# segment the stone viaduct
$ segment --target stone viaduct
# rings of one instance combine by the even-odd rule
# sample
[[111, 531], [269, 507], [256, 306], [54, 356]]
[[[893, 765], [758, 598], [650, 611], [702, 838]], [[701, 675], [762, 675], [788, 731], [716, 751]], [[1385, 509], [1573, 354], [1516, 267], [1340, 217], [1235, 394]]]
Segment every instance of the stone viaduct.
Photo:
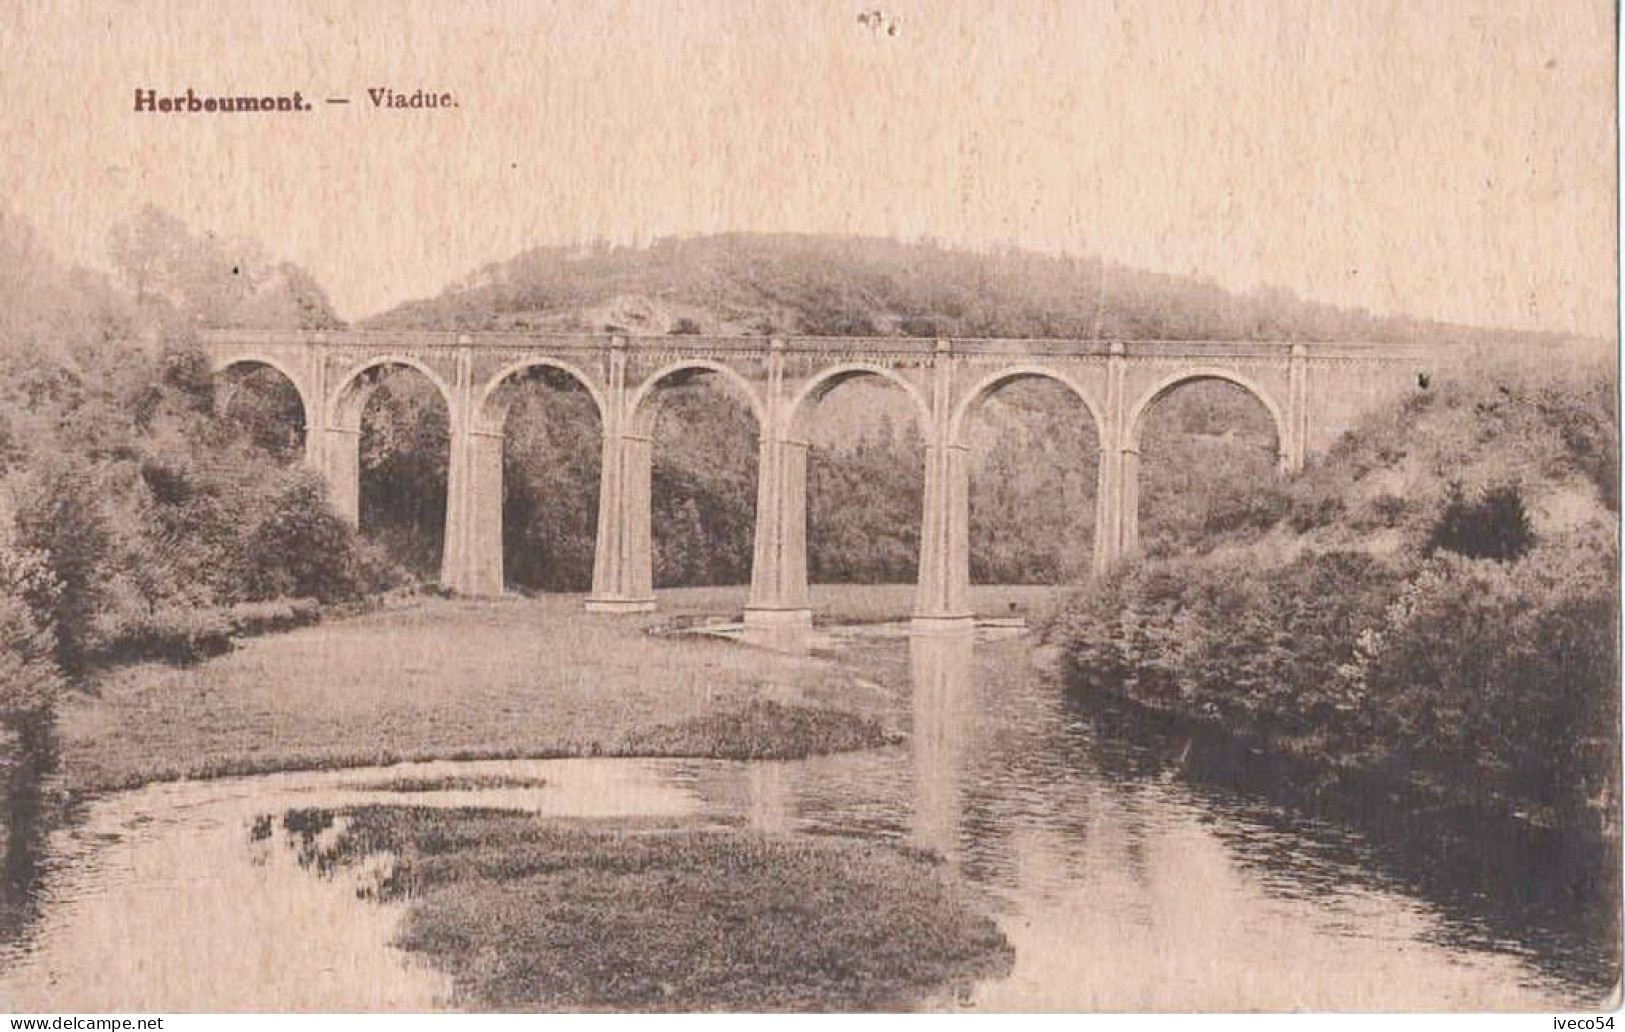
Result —
[[390, 368], [413, 368], [434, 384], [446, 403], [451, 431], [442, 583], [463, 594], [494, 595], [503, 591], [502, 447], [510, 384], [539, 369], [554, 369], [579, 381], [596, 404], [602, 427], [602, 473], [590, 611], [625, 612], [653, 610], [650, 477], [656, 396], [662, 388], [698, 376], [717, 375], [747, 400], [759, 426], [759, 476], [753, 569], [747, 621], [760, 627], [810, 622], [806, 548], [806, 475], [809, 421], [821, 397], [850, 378], [873, 377], [895, 384], [911, 402], [927, 449], [915, 622], [921, 628], [962, 626], [969, 619], [967, 426], [978, 407], [1002, 387], [1023, 378], [1048, 378], [1070, 389], [1094, 423], [1100, 444], [1094, 560], [1100, 570], [1137, 551], [1139, 446], [1147, 411], [1159, 398], [1190, 380], [1225, 380], [1252, 392], [1274, 422], [1280, 467], [1293, 472], [1373, 405], [1420, 388], [1452, 355], [1447, 348], [1414, 345], [1233, 342], [1122, 342], [999, 339], [654, 337], [374, 331], [297, 333], [209, 331], [202, 344], [218, 374], [246, 366], [270, 366], [291, 381], [304, 407], [306, 460], [327, 478], [336, 507], [351, 521], [358, 519], [360, 421], [370, 393]]

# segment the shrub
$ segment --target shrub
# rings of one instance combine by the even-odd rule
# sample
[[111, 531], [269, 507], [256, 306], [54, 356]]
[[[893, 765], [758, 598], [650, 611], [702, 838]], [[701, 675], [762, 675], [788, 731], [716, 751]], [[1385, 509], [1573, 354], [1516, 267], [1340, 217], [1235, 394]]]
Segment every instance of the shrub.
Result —
[[1290, 562], [1260, 569], [1253, 559], [1182, 558], [1147, 562], [1107, 578], [1078, 595], [1055, 625], [1069, 682], [1078, 690], [1218, 725], [1233, 733], [1262, 737], [1287, 750], [1307, 752], [1326, 768], [1404, 774], [1457, 798], [1574, 821], [1600, 798], [1613, 798], [1618, 709], [1616, 543], [1606, 527], [1542, 545], [1520, 560], [1476, 559], [1445, 551], [1417, 566], [1349, 551], [1302, 555]]
[[1385, 528], [1394, 528], [1402, 526], [1409, 511], [1409, 504], [1405, 498], [1391, 494], [1385, 493], [1372, 499], [1368, 506], [1369, 513], [1366, 521], [1367, 525]]
[[201, 348], [171, 345], [166, 346], [159, 359], [160, 375], [163, 383], [185, 400], [193, 411], [200, 413], [208, 412], [213, 404], [215, 385], [213, 372], [207, 357]]
[[0, 548], [0, 724], [12, 726], [50, 712], [62, 683], [55, 660], [56, 640], [49, 618], [55, 582], [41, 557]]
[[1617, 568], [1617, 546], [1610, 540], [1582, 538], [1538, 551], [1514, 564], [1442, 554], [1425, 566], [1367, 644], [1358, 671], [1383, 737], [1404, 753], [1408, 763], [1441, 779], [1479, 781], [1525, 805], [1568, 813], [1580, 812], [1614, 766], [1611, 743], [1618, 726], [1617, 595], [1611, 572]]
[[1309, 735], [1322, 712], [1345, 706], [1334, 672], [1349, 660], [1357, 634], [1381, 613], [1395, 589], [1396, 576], [1386, 565], [1363, 553], [1306, 554], [1273, 569], [1259, 570], [1249, 559], [1177, 559], [1149, 562], [1085, 593], [1060, 624], [1071, 681], [1082, 690], [1119, 696], [1141, 705], [1225, 723], [1234, 729], [1272, 735]]
[[268, 515], [252, 530], [245, 547], [249, 597], [259, 599], [293, 596], [332, 601], [356, 597], [363, 590], [364, 570], [353, 530], [328, 506], [324, 486], [315, 473], [299, 472], [271, 501]]
[[235, 604], [227, 610], [226, 617], [231, 633], [238, 637], [291, 630], [318, 622], [321, 615], [321, 604], [313, 598], [297, 598]]
[[1502, 560], [1515, 559], [1525, 554], [1533, 543], [1533, 533], [1520, 491], [1515, 485], [1501, 485], [1486, 490], [1477, 498], [1465, 498], [1459, 484], [1452, 484], [1445, 507], [1433, 527], [1425, 548], [1430, 553], [1442, 549], [1468, 557]]
[[99, 662], [130, 662], [151, 658], [181, 664], [189, 664], [230, 651], [233, 626], [226, 611], [217, 607], [179, 604], [169, 604], [156, 607], [135, 607], [108, 612], [98, 626], [94, 651], [90, 657]]
[[1220, 493], [1213, 504], [1208, 506], [1200, 522], [1202, 534], [1210, 538], [1264, 531], [1274, 526], [1293, 512], [1293, 498], [1277, 484], [1244, 484]]
[[366, 596], [381, 595], [408, 587], [412, 582], [412, 574], [397, 562], [391, 553], [379, 543], [356, 538], [356, 565], [357, 583], [361, 594]]
[[92, 628], [103, 596], [104, 580], [103, 569], [111, 554], [112, 537], [95, 482], [71, 458], [55, 462], [36, 476], [16, 513], [17, 542], [41, 555], [56, 585], [48, 612], [40, 614], [55, 630], [57, 660], [66, 670], [75, 671], [83, 667], [93, 633]]
[[227, 652], [231, 647], [232, 622], [221, 609], [169, 606], [154, 610], [148, 632], [149, 638], [146, 644], [152, 654], [171, 663], [191, 663]]
[[322, 607], [315, 599], [285, 599], [220, 606], [185, 603], [145, 606], [138, 598], [126, 597], [121, 605], [106, 610], [98, 624], [93, 658], [102, 662], [124, 662], [151, 659], [186, 665], [230, 651], [233, 638], [294, 629], [319, 621]]

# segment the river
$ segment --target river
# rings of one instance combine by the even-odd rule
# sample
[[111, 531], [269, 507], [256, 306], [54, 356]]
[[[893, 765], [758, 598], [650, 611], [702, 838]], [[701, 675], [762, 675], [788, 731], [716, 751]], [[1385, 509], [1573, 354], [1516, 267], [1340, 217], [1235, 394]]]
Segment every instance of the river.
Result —
[[[290, 806], [336, 806], [371, 801], [457, 806], [477, 803], [602, 822], [657, 816], [699, 826], [747, 826], [781, 834], [861, 836], [929, 847], [976, 891], [1016, 948], [1010, 975], [920, 1005], [992, 1010], [1473, 1009], [1570, 1010], [1597, 1006], [1608, 991], [1602, 941], [1577, 930], [1579, 917], [1522, 884], [1497, 893], [1481, 862], [1505, 843], [1483, 843], [1460, 878], [1446, 866], [1467, 856], [1311, 820], [1255, 791], [1188, 773], [1191, 743], [1109, 721], [1064, 696], [1026, 637], [917, 636], [867, 627], [785, 644], [859, 661], [867, 673], [910, 680], [907, 744], [869, 752], [788, 762], [599, 759], [439, 763], [164, 784], [98, 798], [42, 838], [10, 895], [27, 894], [26, 915], [0, 950], [0, 1005], [19, 1011], [418, 1011], [451, 1005], [445, 977], [390, 945], [402, 908], [365, 898], [373, 869], [322, 877], [301, 866], [279, 816]], [[538, 786], [410, 793], [388, 790], [387, 780], [452, 773], [519, 779]]]

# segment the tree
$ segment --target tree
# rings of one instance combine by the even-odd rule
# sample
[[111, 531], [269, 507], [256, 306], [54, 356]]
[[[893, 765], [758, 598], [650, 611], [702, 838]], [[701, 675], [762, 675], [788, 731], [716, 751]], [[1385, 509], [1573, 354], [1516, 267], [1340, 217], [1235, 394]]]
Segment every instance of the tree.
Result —
[[299, 470], [271, 501], [268, 514], [253, 530], [242, 553], [250, 566], [246, 572], [252, 598], [304, 597], [329, 602], [357, 597], [362, 587], [355, 532], [328, 505], [325, 487], [317, 474]]
[[188, 264], [193, 242], [190, 232], [181, 220], [149, 204], [131, 219], [115, 226], [108, 236], [108, 254], [115, 267], [135, 293], [137, 303], [145, 303], [158, 299], [176, 301], [184, 280], [183, 270]]
[[56, 628], [56, 655], [63, 668], [74, 673], [84, 668], [94, 639], [94, 622], [102, 601], [105, 567], [110, 556], [112, 537], [101, 504], [101, 493], [90, 476], [70, 459], [61, 459], [37, 475], [31, 491], [19, 507], [15, 517], [19, 544], [40, 553], [58, 588], [43, 618]]
[[270, 263], [258, 243], [242, 238], [220, 238], [210, 234], [195, 235], [183, 221], [149, 204], [131, 219], [114, 227], [108, 238], [108, 254], [121, 279], [132, 289], [138, 306], [165, 313], [181, 326], [315, 329], [342, 325], [322, 288], [303, 270], [289, 263]]
[[0, 547], [0, 724], [16, 731], [29, 724], [48, 718], [62, 683], [55, 660], [56, 646], [55, 629], [50, 620], [61, 588], [41, 554]]

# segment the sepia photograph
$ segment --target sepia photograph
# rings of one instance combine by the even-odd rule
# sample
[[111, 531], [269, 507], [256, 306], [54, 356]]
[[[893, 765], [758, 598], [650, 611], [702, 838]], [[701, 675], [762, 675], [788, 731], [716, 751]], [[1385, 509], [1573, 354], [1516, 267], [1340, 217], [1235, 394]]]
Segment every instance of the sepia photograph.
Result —
[[8, 0], [0, 9], [0, 695], [0, 1006], [15, 1028], [92, 1028], [83, 1017], [308, 1014], [608, 1013], [1213, 1014], [1581, 1014], [1609, 1029], [1622, 1002], [1617, 7], [1606, 0], [466, 0]]

